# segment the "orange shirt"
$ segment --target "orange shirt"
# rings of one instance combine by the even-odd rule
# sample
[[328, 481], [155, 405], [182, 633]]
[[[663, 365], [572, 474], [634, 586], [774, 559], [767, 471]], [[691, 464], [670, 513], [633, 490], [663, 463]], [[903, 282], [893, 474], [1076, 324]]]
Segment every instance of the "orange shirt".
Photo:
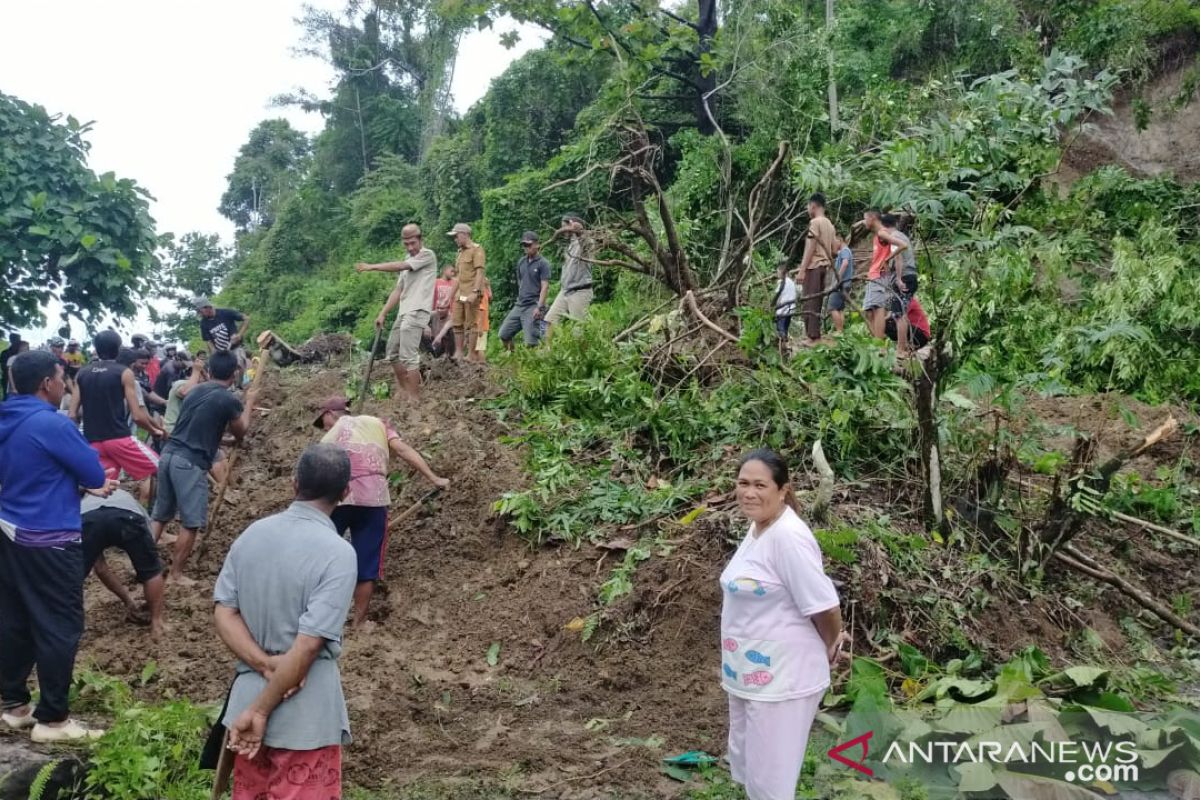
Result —
[[890, 257], [890, 245], [881, 241], [877, 234], [874, 239], [872, 257], [869, 269], [868, 276], [868, 280], [877, 280], [881, 278], [886, 264]]
[[480, 333], [490, 331], [489, 306], [492, 292], [489, 285], [485, 284], [484, 290], [479, 303], [479, 307], [477, 317], [477, 329]]

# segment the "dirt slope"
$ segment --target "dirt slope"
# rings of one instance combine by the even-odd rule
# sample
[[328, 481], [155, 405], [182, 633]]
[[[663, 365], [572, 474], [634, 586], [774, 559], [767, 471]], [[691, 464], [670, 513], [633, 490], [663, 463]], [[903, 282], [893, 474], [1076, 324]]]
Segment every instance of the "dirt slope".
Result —
[[[717, 632], [717, 576], [724, 557], [719, 542], [700, 543], [701, 569], [680, 577], [647, 569], [634, 605], [646, 597], [642, 631], [623, 645], [596, 651], [563, 625], [591, 610], [598, 573], [603, 578], [615, 558], [596, 549], [531, 551], [523, 541], [496, 526], [491, 505], [500, 494], [523, 484], [518, 451], [497, 442], [507, 428], [478, 402], [497, 391], [476, 370], [446, 366], [436, 374], [421, 405], [407, 413], [398, 401], [368, 402], [366, 412], [391, 416], [402, 433], [455, 485], [390, 539], [385, 596], [377, 595], [372, 616], [377, 626], [350, 639], [341, 663], [355, 739], [347, 759], [350, 778], [367, 786], [459, 777], [481, 777], [536, 789], [549, 787], [550, 797], [610, 796], [612, 787], [623, 787], [628, 796], [669, 797], [680, 786], [657, 774], [658, 758], [695, 747], [721, 753], [725, 705], [709, 665]], [[203, 590], [168, 590], [170, 636], [160, 647], [124, 622], [120, 606], [92, 581], [89, 585], [88, 629], [81, 657], [109, 673], [135, 678], [149, 659], [158, 662], [158, 676], [144, 691], [149, 696], [183, 695], [201, 702], [221, 698], [232, 675], [232, 662], [212, 630], [209, 592], [229, 543], [251, 521], [289, 503], [291, 470], [302, 447], [317, 438], [307, 406], [346, 385], [346, 371], [294, 368], [265, 375], [262, 407], [223, 514], [196, 575], [204, 579]], [[394, 498], [394, 508], [405, 509], [429, 488], [415, 477]], [[616, 740], [654, 736], [664, 740], [659, 751]], [[498, 641], [499, 664], [489, 668], [486, 653]], [[669, 606], [664, 602], [694, 588], [686, 602]], [[707, 595], [689, 582], [710, 583]], [[669, 598], [656, 596], [667, 585]]]
[[[723, 753], [725, 705], [714, 671], [719, 611], [718, 574], [741, 523], [728, 508], [708, 512], [693, 526], [673, 532], [673, 554], [644, 562], [636, 576], [634, 592], [611, 609], [611, 621], [590, 645], [564, 625], [591, 612], [597, 590], [621, 555], [593, 546], [533, 550], [494, 518], [494, 499], [525, 482], [518, 450], [500, 440], [511, 431], [482, 401], [499, 391], [475, 368], [438, 365], [417, 408], [394, 401], [368, 401], [366, 411], [388, 417], [454, 487], [404, 524], [389, 544], [386, 590], [373, 606], [374, 628], [349, 639], [341, 665], [356, 739], [346, 758], [351, 780], [372, 787], [472, 779], [561, 798], [675, 797], [682, 787], [659, 774], [661, 757], [694, 748]], [[232, 675], [232, 662], [212, 629], [210, 588], [231, 541], [249, 522], [287, 506], [292, 468], [301, 449], [320, 435], [311, 426], [311, 405], [347, 385], [347, 370], [299, 367], [268, 372], [257, 420], [221, 521], [195, 574], [205, 579], [202, 590], [168, 590], [170, 638], [159, 646], [124, 621], [120, 606], [91, 580], [83, 659], [135, 683], [147, 660], [157, 661], [157, 677], [140, 692], [149, 697], [183, 695], [197, 701], [219, 701]], [[966, 601], [973, 582], [988, 581], [957, 548], [934, 549], [928, 575], [906, 575], [878, 543], [862, 540], [856, 565], [827, 564], [844, 585], [844, 601], [856, 623], [857, 653], [871, 653], [891, 630], [932, 655], [946, 640], [919, 602], [936, 595], [947, 609]], [[997, 606], [953, 618], [969, 645], [999, 660], [1034, 642], [1058, 660], [1072, 660], [1072, 645], [1086, 627], [1100, 634], [1109, 659], [1119, 660], [1135, 652], [1118, 621], [1136, 611], [1115, 591], [1080, 585], [1061, 573], [1050, 580], [1055, 590], [997, 600]], [[1130, 444], [1166, 412], [1108, 396], [1033, 401], [1048, 446], [1069, 448], [1075, 430], [1098, 436], [1103, 455]], [[1139, 584], [1200, 596], [1200, 575], [1193, 560], [1151, 543], [1149, 534], [1098, 524], [1078, 541], [1097, 557], [1117, 559]], [[920, 527], [872, 485], [840, 486], [834, 505], [842, 526], [868, 526], [885, 509], [894, 516], [891, 525], [920, 535]], [[1191, 460], [1194, 438], [1187, 436], [1129, 466], [1148, 477], [1159, 464]], [[428, 487], [413, 478], [394, 497], [395, 509], [408, 508]], [[488, 666], [488, 649], [499, 643], [499, 663]], [[1120, 408], [1136, 413], [1132, 426]]]

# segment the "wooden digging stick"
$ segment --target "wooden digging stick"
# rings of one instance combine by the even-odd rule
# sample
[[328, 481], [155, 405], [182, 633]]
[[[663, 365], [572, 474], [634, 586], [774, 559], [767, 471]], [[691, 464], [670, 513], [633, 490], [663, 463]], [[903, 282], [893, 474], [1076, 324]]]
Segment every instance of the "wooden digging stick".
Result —
[[362, 407], [369, 389], [372, 370], [381, 336], [384, 328], [380, 325], [376, 330], [359, 395], [355, 403], [354, 414], [361, 414]]
[[[240, 441], [235, 447], [229, 457], [225, 475], [218, 487], [215, 504], [209, 518], [205, 533], [200, 542], [197, 555], [198, 562], [203, 560], [207, 549], [206, 545], [211, 537], [211, 533], [216, 529], [216, 523], [220, 516], [227, 487], [229, 482], [233, 475], [241, 450]], [[266, 372], [269, 359], [268, 353], [264, 349], [260, 351], [259, 366], [251, 385], [250, 390], [257, 388]]]
[[399, 523], [413, 514], [429, 500], [443, 490], [441, 488], [435, 487], [424, 494], [413, 504], [390, 521], [388, 526], [389, 530], [394, 529]]

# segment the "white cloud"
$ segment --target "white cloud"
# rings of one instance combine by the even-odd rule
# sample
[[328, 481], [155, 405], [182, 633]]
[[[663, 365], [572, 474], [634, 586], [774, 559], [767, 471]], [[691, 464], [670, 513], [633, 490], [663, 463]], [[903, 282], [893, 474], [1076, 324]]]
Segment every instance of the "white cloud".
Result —
[[[293, 20], [301, 14], [301, 0], [209, 0], [203, 3], [180, 3], [157, 0], [58, 0], [54, 2], [4, 3], [0, 8], [0, 74], [4, 75], [3, 92], [94, 124], [90, 165], [98, 172], [110, 171], [137, 181], [156, 197], [151, 209], [161, 232], [213, 231], [230, 240], [233, 226], [216, 211], [234, 157], [250, 130], [265, 117], [284, 116], [301, 129], [316, 133], [324, 123], [319, 115], [269, 106], [270, 97], [301, 87], [326, 95], [334, 73], [322, 61], [293, 54], [302, 32]], [[543, 41], [536, 30], [522, 29], [522, 43], [512, 52], [500, 47], [499, 35], [515, 25], [503, 22], [492, 29], [464, 36], [453, 86], [456, 107], [463, 110], [475, 102], [514, 57]], [[341, 0], [320, 0], [313, 4], [336, 10], [344, 6]], [[47, 309], [52, 326], [57, 326], [57, 309]], [[48, 332], [31, 331], [35, 343]], [[143, 314], [134, 324], [149, 327]]]

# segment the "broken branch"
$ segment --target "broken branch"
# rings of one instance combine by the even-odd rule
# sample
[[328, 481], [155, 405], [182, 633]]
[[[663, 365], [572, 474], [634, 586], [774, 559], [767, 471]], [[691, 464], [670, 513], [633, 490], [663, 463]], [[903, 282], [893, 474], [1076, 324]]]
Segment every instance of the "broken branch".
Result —
[[1167, 623], [1194, 637], [1200, 638], [1200, 627], [1180, 617], [1163, 604], [1143, 590], [1135, 586], [1123, 578], [1102, 567], [1088, 556], [1069, 545], [1065, 545], [1062, 550], [1053, 553], [1053, 557], [1078, 571], [1113, 586]]

